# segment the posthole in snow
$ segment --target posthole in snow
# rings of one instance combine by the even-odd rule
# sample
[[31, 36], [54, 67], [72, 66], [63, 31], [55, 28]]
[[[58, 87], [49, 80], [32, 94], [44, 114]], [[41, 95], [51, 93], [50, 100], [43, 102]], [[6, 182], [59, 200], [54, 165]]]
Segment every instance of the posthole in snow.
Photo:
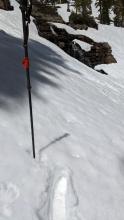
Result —
[[[77, 203], [78, 199], [76, 193], [74, 189], [72, 180], [71, 173], [68, 169], [66, 169], [59, 172], [58, 173], [58, 179], [56, 176], [55, 179], [53, 190], [51, 203], [53, 203], [49, 206], [51, 206], [51, 220], [66, 220], [71, 218], [72, 219], [77, 219], [76, 214], [78, 202]], [[71, 213], [71, 217], [70, 215]]]
[[66, 177], [61, 177], [57, 184], [54, 194], [53, 201], [53, 213], [52, 220], [66, 220], [66, 202], [67, 186], [67, 181]]

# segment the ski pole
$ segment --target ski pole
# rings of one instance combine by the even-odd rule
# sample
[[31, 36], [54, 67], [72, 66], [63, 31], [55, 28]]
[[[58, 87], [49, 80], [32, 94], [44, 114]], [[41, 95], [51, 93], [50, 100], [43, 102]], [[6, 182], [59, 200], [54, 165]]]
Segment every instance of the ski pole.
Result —
[[21, 0], [20, 3], [20, 7], [22, 14], [23, 33], [23, 37], [24, 41], [23, 43], [25, 56], [22, 63], [24, 68], [25, 68], [27, 81], [27, 86], [29, 102], [30, 119], [31, 130], [32, 144], [33, 158], [35, 158], [35, 146], [34, 131], [33, 118], [32, 101], [31, 88], [30, 71], [30, 65], [28, 51], [28, 45], [29, 29], [30, 17], [32, 6], [32, 1], [28, 2], [28, 0]]

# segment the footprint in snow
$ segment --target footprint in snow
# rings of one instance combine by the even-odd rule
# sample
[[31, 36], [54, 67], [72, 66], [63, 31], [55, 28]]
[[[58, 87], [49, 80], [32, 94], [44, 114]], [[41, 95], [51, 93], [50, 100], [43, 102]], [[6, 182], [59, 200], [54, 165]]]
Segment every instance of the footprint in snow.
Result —
[[56, 185], [56, 187], [54, 191], [53, 199], [52, 212], [52, 220], [57, 220], [55, 219], [61, 220], [65, 220], [66, 218], [66, 202], [67, 186], [67, 181], [66, 177], [62, 176], [64, 177], [61, 177], [58, 181]]
[[13, 202], [14, 204], [14, 201], [18, 198], [20, 193], [19, 192], [19, 188], [18, 190], [17, 186], [12, 183], [0, 183], [0, 215], [8, 217], [10, 217], [12, 213], [11, 206]]
[[53, 186], [53, 190], [51, 201], [51, 220], [66, 220], [71, 218], [72, 219], [76, 220], [78, 219], [77, 212], [78, 202], [78, 198], [75, 190], [73, 185], [72, 174], [69, 169], [65, 169], [63, 170], [59, 170], [57, 175], [55, 178]]
[[44, 219], [53, 220], [71, 220], [69, 219], [75, 220], [79, 220], [78, 215], [77, 217], [78, 202], [78, 198], [75, 190], [73, 184], [72, 176], [72, 172], [67, 168], [62, 169], [57, 167], [52, 172], [50, 176], [50, 178], [47, 184], [45, 192], [41, 194], [41, 201], [40, 206], [36, 212], [38, 219], [41, 219], [46, 220]]

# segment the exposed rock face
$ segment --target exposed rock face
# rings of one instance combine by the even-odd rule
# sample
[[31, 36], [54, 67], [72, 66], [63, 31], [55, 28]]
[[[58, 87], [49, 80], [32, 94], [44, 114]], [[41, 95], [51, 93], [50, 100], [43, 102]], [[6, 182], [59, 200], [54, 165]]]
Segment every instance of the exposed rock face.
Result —
[[[113, 57], [111, 48], [108, 43], [97, 43], [95, 42], [90, 38], [83, 35], [75, 35], [67, 33], [65, 29], [57, 28], [54, 24], [53, 26], [52, 22], [60, 23], [64, 23], [62, 19], [57, 13], [56, 9], [57, 8], [48, 6], [48, 7], [41, 5], [41, 3], [36, 1], [37, 0], [33, 0], [33, 6], [32, 15], [35, 19], [34, 21], [37, 27], [39, 35], [56, 44], [57, 45], [66, 52], [83, 63], [93, 68], [97, 65], [101, 64], [105, 64], [114, 63], [116, 62], [115, 58]], [[6, 10], [12, 10], [13, 8], [10, 4], [9, 0], [0, 0], [0, 8]], [[84, 48], [83, 50], [79, 44], [74, 42], [75, 39], [77, 39], [84, 42], [89, 44], [91, 47], [90, 51], [85, 51]], [[80, 27], [82, 26], [78, 25], [74, 28], [82, 28]], [[84, 25], [83, 29], [88, 27]]]
[[93, 28], [98, 29], [98, 25], [95, 20], [94, 17], [89, 15], [85, 16], [80, 14], [77, 14], [74, 12], [73, 11], [69, 17], [69, 25], [75, 29], [85, 29], [89, 27]]
[[57, 10], [55, 7], [52, 7], [43, 5], [39, 2], [38, 2], [35, 0], [34, 2], [33, 0], [32, 15], [33, 17], [39, 20], [42, 19], [42, 22], [53, 22], [64, 23], [62, 18], [60, 18], [62, 17], [58, 15]]
[[[52, 24], [52, 22], [59, 23], [64, 23], [64, 22], [60, 16], [59, 16], [55, 7], [45, 6], [41, 5], [41, 3], [36, 1], [37, 0], [33, 0], [33, 5], [32, 16], [35, 18], [34, 23], [36, 24], [38, 31], [39, 35], [56, 44], [57, 45], [66, 52], [80, 61], [93, 68], [97, 65], [99, 64], [103, 64], [114, 63], [116, 62], [115, 58], [113, 57], [111, 48], [108, 43], [97, 43], [95, 42], [90, 38], [83, 35], [75, 35], [67, 33], [65, 29], [59, 28]], [[82, 50], [81, 46], [77, 43], [72, 42], [76, 39], [77, 39], [84, 42], [92, 46], [90, 47], [90, 51], [85, 51], [83, 48]], [[80, 25], [76, 24], [75, 28], [80, 28], [86, 29], [87, 25], [84, 24], [83, 27], [79, 24]], [[96, 26], [96, 23], [91, 24]], [[95, 28], [97, 29], [97, 25]], [[92, 18], [91, 21], [92, 23]]]
[[88, 26], [84, 24], [78, 24], [68, 23], [68, 25], [72, 27], [72, 28], [78, 30], [76, 29], [83, 30], [87, 30], [88, 28]]
[[[39, 35], [56, 44], [57, 45], [66, 52], [80, 61], [93, 68], [97, 65], [102, 64], [116, 63], [116, 61], [112, 54], [112, 51], [110, 45], [107, 43], [97, 43], [95, 42], [90, 38], [83, 35], [78, 35], [68, 34], [66, 31], [66, 30], [58, 28], [54, 25], [50, 23], [46, 23], [45, 21], [39, 20], [35, 21], [36, 25], [38, 29]], [[73, 42], [74, 39], [78, 39], [78, 40], [82, 41], [91, 45], [91, 49], [92, 50], [88, 51], [83, 50], [79, 44]]]
[[88, 28], [89, 27], [94, 28], [98, 30], [98, 25], [94, 20], [92, 21], [92, 20], [88, 22], [90, 23], [86, 24], [74, 24], [73, 22], [69, 22], [68, 25], [77, 30], [78, 29], [83, 30], [87, 30]]
[[115, 63], [116, 61], [112, 54], [112, 51], [110, 45], [107, 43], [95, 43], [94, 46], [91, 47], [91, 49], [90, 53], [91, 57], [92, 57], [94, 57], [94, 62], [93, 60], [93, 58], [92, 59], [93, 63], [94, 63], [94, 66], [100, 64], [106, 64]]
[[9, 10], [13, 10], [14, 9], [13, 6], [12, 7], [9, 0], [0, 0], [0, 9]]
[[91, 47], [91, 50], [89, 51], [88, 52], [82, 49], [79, 44], [75, 43], [76, 44], [72, 43], [71, 46], [70, 55], [71, 55], [76, 58], [80, 61], [93, 68], [97, 65], [104, 64], [116, 63], [116, 61], [112, 54], [112, 52], [111, 48], [108, 43], [97, 43], [95, 41]]

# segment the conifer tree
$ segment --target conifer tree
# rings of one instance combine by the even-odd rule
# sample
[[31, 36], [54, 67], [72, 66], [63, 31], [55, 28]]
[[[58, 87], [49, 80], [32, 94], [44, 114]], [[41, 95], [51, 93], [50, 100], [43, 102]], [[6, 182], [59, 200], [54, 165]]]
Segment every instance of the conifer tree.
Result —
[[100, 23], [105, 24], [110, 24], [110, 20], [109, 11], [111, 7], [112, 3], [112, 0], [96, 0], [96, 7], [99, 7], [99, 12], [100, 14], [99, 15]]
[[75, 0], [75, 4], [76, 8], [77, 11], [81, 12], [81, 13], [83, 17], [88, 17], [86, 16], [91, 15], [92, 12], [91, 7], [91, 0]]
[[124, 1], [122, 0], [114, 0], [113, 2], [114, 4], [113, 9], [114, 15], [115, 13], [114, 21], [114, 25], [120, 27], [124, 27]]

